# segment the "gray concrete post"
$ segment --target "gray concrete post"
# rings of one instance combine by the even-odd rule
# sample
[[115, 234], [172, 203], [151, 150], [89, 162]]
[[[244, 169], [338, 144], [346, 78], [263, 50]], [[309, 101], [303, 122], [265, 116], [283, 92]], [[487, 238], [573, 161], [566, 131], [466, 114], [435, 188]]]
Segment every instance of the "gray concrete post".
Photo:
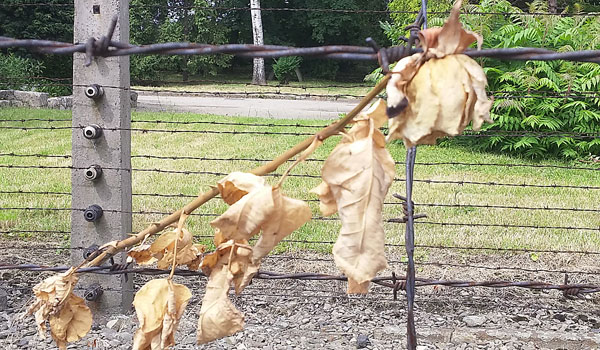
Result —
[[[89, 67], [84, 67], [85, 55], [77, 52], [73, 62], [73, 98], [72, 123], [74, 127], [89, 127], [85, 130], [74, 128], [72, 136], [72, 192], [72, 207], [79, 209], [97, 205], [103, 209], [103, 215], [95, 221], [87, 221], [95, 217], [91, 211], [86, 221], [83, 211], [73, 210], [71, 218], [71, 246], [76, 247], [88, 247], [94, 244], [101, 245], [107, 242], [124, 238], [132, 229], [131, 210], [132, 206], [131, 171], [104, 169], [108, 168], [131, 169], [131, 137], [129, 129], [131, 124], [129, 57], [95, 57]], [[129, 0], [75, 0], [74, 41], [84, 43], [91, 37], [99, 38], [107, 34], [111, 19], [118, 13], [118, 21], [112, 39], [121, 42], [129, 42]], [[84, 289], [98, 283], [104, 290], [98, 300], [88, 303], [97, 314], [119, 313], [130, 310], [133, 295], [131, 277], [126, 283], [121, 275], [105, 275], [85, 274], [81, 277], [80, 284]], [[73, 264], [79, 264], [83, 258], [82, 250], [73, 250], [71, 256]], [[96, 167], [89, 170], [76, 168], [86, 168], [99, 165], [101, 171]], [[93, 93], [103, 90], [103, 94], [99, 97]], [[117, 128], [122, 130], [110, 131], [105, 128]], [[99, 126], [101, 132], [89, 126]], [[87, 131], [87, 137], [98, 136], [97, 138], [88, 138], [83, 135]], [[121, 260], [122, 256], [115, 259]]]

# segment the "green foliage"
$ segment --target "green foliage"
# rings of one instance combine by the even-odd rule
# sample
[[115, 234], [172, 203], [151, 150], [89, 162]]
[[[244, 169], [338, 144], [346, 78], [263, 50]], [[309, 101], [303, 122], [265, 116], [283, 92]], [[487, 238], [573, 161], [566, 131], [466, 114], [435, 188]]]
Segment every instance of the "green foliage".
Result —
[[[593, 63], [579, 63], [559, 61], [504, 61], [488, 59], [479, 59], [488, 77], [489, 90], [496, 96], [492, 110], [493, 125], [483, 125], [486, 131], [507, 131], [517, 133], [537, 132], [542, 133], [600, 133], [600, 65]], [[561, 52], [600, 49], [600, 16], [531, 16], [504, 0], [483, 0], [477, 5], [465, 5], [461, 20], [466, 27], [483, 35], [485, 48], [541, 47]], [[479, 138], [461, 138], [445, 142], [466, 144], [478, 150], [508, 152], [534, 158], [553, 156], [568, 158], [577, 158], [592, 154], [600, 154], [600, 140], [565, 136], [539, 137], [526, 136], [518, 137], [495, 136]], [[548, 12], [546, 0], [534, 0], [529, 5], [528, 12]], [[380, 78], [377, 71], [368, 76], [372, 80]], [[408, 0], [394, 0], [390, 6], [399, 2], [411, 2]], [[496, 13], [514, 13], [509, 16], [501, 16]], [[549, 95], [565, 96], [564, 98], [544, 97]], [[470, 15], [469, 11], [479, 13]]]
[[303, 58], [296, 56], [288, 56], [277, 59], [273, 65], [273, 70], [274, 74], [278, 81], [282, 84], [286, 84], [292, 79], [297, 76], [295, 70], [299, 68]]
[[[390, 41], [395, 44], [400, 44], [399, 38], [409, 34], [403, 29], [407, 26], [413, 24], [416, 18], [416, 13], [421, 9], [421, 0], [394, 0], [389, 3], [388, 8], [392, 12], [390, 16], [393, 23], [387, 22], [380, 22], [381, 27]], [[439, 26], [443, 24], [443, 20], [447, 17], [446, 13], [451, 9], [453, 1], [443, 0], [428, 0], [428, 24], [431, 26]]]
[[35, 79], [31, 78], [43, 75], [45, 68], [42, 61], [31, 58], [21, 57], [14, 53], [0, 54], [0, 89], [7, 89], [27, 91], [35, 91], [48, 93], [52, 96], [71, 95], [71, 85], [66, 86], [58, 82], [46, 79]]
[[303, 67], [303, 72], [306, 71], [308, 76], [317, 78], [322, 79], [331, 80], [335, 80], [338, 73], [340, 69], [340, 65], [338, 61], [332, 60], [309, 60], [304, 62]]
[[[275, 45], [289, 45], [299, 47], [308, 47], [324, 45], [357, 45], [364, 46], [366, 37], [373, 37], [380, 46], [389, 46], [389, 42], [379, 27], [379, 21], [388, 19], [389, 15], [385, 12], [388, 0], [296, 0], [292, 1], [270, 0], [261, 0], [261, 7], [266, 8], [279, 8], [283, 7], [294, 9], [312, 8], [319, 9], [340, 9], [358, 12], [304, 11], [263, 11], [262, 18], [265, 43]], [[231, 43], [252, 43], [252, 26], [247, 11], [232, 11], [222, 18], [222, 23], [231, 29], [229, 36]], [[351, 74], [359, 72], [363, 74], [376, 67], [375, 62], [368, 66], [357, 62], [349, 62], [339, 61], [337, 67], [336, 78], [345, 77]], [[330, 70], [319, 68], [319, 64], [315, 64], [315, 69], [309, 69], [306, 74], [314, 78], [323, 78], [330, 79], [332, 75]], [[217, 0], [217, 6], [234, 7], [248, 7], [248, 0]], [[383, 11], [380, 13], [359, 12], [363, 10]], [[308, 66], [309, 62], [305, 61], [304, 65]], [[314, 74], [324, 74], [323, 76]]]
[[12, 53], [7, 55], [0, 54], [0, 89], [30, 90], [31, 86], [28, 85], [31, 81], [30, 77], [40, 75], [43, 70], [43, 64], [40, 62], [33, 59], [23, 58]]
[[[73, 42], [73, 7], [57, 6], [0, 6], [0, 36], [6, 36], [18, 38], [32, 38]], [[20, 57], [34, 59], [42, 63], [43, 69], [39, 74], [49, 77], [72, 77], [72, 58], [68, 56], [60, 56], [37, 54], [24, 50], [11, 50]], [[64, 3], [64, 0], [32, 0], [27, 3], [42, 3], [46, 4], [59, 3]], [[23, 3], [23, 0], [1, 0], [6, 4], [14, 4]]]
[[[192, 42], [212, 44], [222, 44], [227, 42], [229, 29], [219, 21], [216, 10], [204, 9], [212, 4], [205, 0], [132, 0], [130, 17], [131, 35], [131, 42], [135, 44], [149, 44], [161, 42]], [[160, 79], [161, 71], [182, 72], [186, 81], [188, 75], [215, 75], [219, 70], [230, 66], [231, 57], [226, 55], [210, 56], [186, 56], [153, 55], [149, 56], [131, 56], [131, 72], [132, 78], [145, 80]]]

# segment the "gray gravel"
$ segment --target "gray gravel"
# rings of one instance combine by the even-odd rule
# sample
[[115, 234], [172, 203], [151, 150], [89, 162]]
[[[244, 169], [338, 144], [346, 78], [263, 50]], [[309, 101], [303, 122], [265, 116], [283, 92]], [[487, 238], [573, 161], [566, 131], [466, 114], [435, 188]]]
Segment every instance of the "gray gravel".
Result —
[[[348, 297], [344, 294], [346, 284], [335, 281], [271, 281], [257, 280], [240, 296], [231, 295], [231, 299], [246, 316], [246, 326], [243, 332], [203, 346], [195, 345], [196, 322], [205, 282], [202, 278], [177, 278], [179, 283], [185, 283], [195, 292], [178, 329], [176, 349], [358, 349], [405, 349], [405, 311], [406, 301], [402, 293], [395, 302], [389, 290], [374, 285], [369, 295]], [[417, 289], [416, 322], [419, 338], [419, 350], [434, 349], [600, 349], [600, 312], [597, 298], [566, 299], [557, 291], [535, 291], [512, 288], [508, 289], [491, 289], [477, 288], [465, 289], [428, 287]], [[56, 349], [52, 341], [38, 339], [32, 317], [20, 321], [17, 317], [31, 297], [30, 286], [44, 277], [37, 273], [12, 271], [1, 274], [0, 289], [6, 292], [7, 305], [0, 312], [0, 348], [13, 349]], [[95, 316], [95, 323], [91, 332], [82, 340], [69, 346], [69, 349], [130, 349], [136, 325], [135, 317], [133, 312], [127, 315]], [[271, 271], [290, 272], [307, 271], [337, 273], [328, 255], [317, 255], [313, 253], [297, 253], [296, 256], [275, 257], [267, 260], [264, 268]], [[533, 279], [559, 282], [564, 276], [543, 273], [530, 276], [522, 272], [468, 271], [426, 265], [418, 272], [421, 277], [440, 276], [442, 271], [448, 276], [459, 278], [490, 279]], [[594, 269], [589, 257], [568, 260], [569, 268]], [[482, 260], [480, 256], [437, 256], [433, 252], [428, 259], [461, 260]], [[488, 264], [506, 265], [507, 256], [487, 257]], [[513, 256], [509, 259], [519, 266], [531, 265], [525, 256]], [[550, 258], [545, 266], [535, 263], [537, 268], [556, 268], [560, 263]], [[571, 276], [579, 282], [594, 282], [593, 276]], [[137, 288], [144, 283], [144, 276], [135, 276]], [[327, 261], [310, 261], [315, 258], [321, 258]], [[306, 260], [291, 259], [301, 257]], [[48, 260], [52, 257], [39, 257]]]

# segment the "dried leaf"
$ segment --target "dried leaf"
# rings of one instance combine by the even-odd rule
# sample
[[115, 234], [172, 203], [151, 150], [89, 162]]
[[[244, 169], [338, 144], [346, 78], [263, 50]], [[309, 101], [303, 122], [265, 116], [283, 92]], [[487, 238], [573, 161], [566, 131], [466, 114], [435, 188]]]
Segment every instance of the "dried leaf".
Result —
[[492, 103], [487, 97], [485, 91], [487, 80], [481, 67], [473, 59], [461, 54], [473, 41], [481, 39], [478, 35], [464, 30], [459, 21], [460, 1], [456, 1], [450, 17], [443, 27], [428, 29], [421, 32], [421, 41], [424, 46], [424, 52], [407, 57], [399, 61], [387, 86], [389, 123], [390, 131], [385, 140], [389, 141], [401, 138], [407, 147], [422, 144], [435, 144], [438, 137], [459, 135], [471, 121], [474, 130], [479, 130], [484, 121], [491, 122], [489, 113]]
[[210, 223], [214, 227], [220, 230], [224, 238], [238, 240], [248, 240], [259, 232], [261, 227], [270, 217], [275, 209], [275, 205], [273, 201], [272, 190], [272, 186], [262, 186], [255, 189], [230, 206], [226, 212]]
[[69, 299], [72, 294], [74, 287], [78, 280], [73, 268], [63, 273], [54, 275], [44, 280], [32, 288], [36, 299], [32, 305], [28, 308], [27, 315], [35, 314], [35, 318], [39, 333], [42, 338], [46, 338], [46, 322], [49, 318], [49, 316], [58, 313], [64, 305], [65, 301]]
[[203, 258], [202, 255], [204, 252], [206, 248], [204, 245], [198, 244], [194, 244], [193, 246], [196, 253], [195, 252], [196, 257], [192, 260], [186, 263], [186, 266], [187, 264], [189, 270], [197, 271], [199, 268]]
[[199, 317], [197, 338], [198, 344], [203, 344], [235, 333], [243, 329], [244, 321], [244, 316], [231, 302], [228, 298], [228, 293], [233, 276], [229, 271], [227, 267], [227, 256], [224, 255], [213, 269], [210, 275], [205, 294], [203, 299]]
[[92, 314], [89, 308], [85, 303], [84, 299], [72, 294], [71, 293], [58, 313], [50, 315], [49, 322], [51, 331], [51, 335], [60, 349], [67, 349], [67, 342], [74, 342], [84, 337], [90, 331], [92, 324]]
[[269, 221], [262, 226], [262, 232], [252, 251], [252, 263], [258, 265], [263, 258], [284, 238], [310, 220], [312, 215], [309, 207], [307, 203], [303, 201], [287, 197], [281, 194], [280, 189], [273, 189], [272, 194], [273, 201], [275, 204], [274, 210]]
[[236, 243], [232, 239], [221, 243], [217, 247], [215, 251], [204, 255], [202, 262], [200, 266], [203, 272], [207, 275], [211, 275], [212, 271], [217, 265], [221, 261], [221, 257], [230, 255], [230, 248]]
[[[152, 256], [158, 260], [157, 265], [158, 269], [167, 269], [172, 266], [175, 253], [175, 241], [177, 236], [177, 229], [164, 233], [156, 239], [148, 249], [148, 251]], [[201, 256], [205, 249], [204, 246], [197, 244], [193, 244], [192, 239], [192, 234], [184, 228], [182, 228], [179, 240], [177, 246], [177, 254], [176, 265], [188, 265], [188, 268], [193, 269], [197, 269], [201, 260]]]
[[[279, 187], [265, 186], [257, 187], [232, 205], [223, 215], [212, 221], [211, 225], [217, 229], [215, 237], [219, 240], [226, 239], [235, 240], [235, 247], [230, 259], [229, 266], [230, 272], [234, 275], [233, 280], [238, 294], [244, 289], [257, 272], [261, 260], [285, 237], [301, 226], [310, 219], [311, 213], [308, 205], [304, 202], [283, 196]], [[254, 248], [248, 247], [247, 251], [239, 250], [247, 241], [261, 230], [263, 231]], [[203, 272], [215, 264], [217, 256], [204, 257], [207, 262], [203, 264]], [[229, 246], [220, 245], [217, 250], [223, 250]]]
[[337, 204], [328, 184], [322, 181], [318, 186], [310, 190], [309, 192], [317, 194], [319, 196], [320, 202], [319, 208], [323, 216], [329, 216], [335, 214], [337, 211]]
[[231, 205], [236, 202], [248, 193], [254, 190], [254, 189], [263, 187], [265, 183], [264, 179], [253, 174], [240, 172], [233, 172], [218, 182], [217, 184], [221, 197], [227, 204]]
[[371, 105], [367, 111], [359, 113], [352, 121], [356, 121], [368, 119], [372, 119], [374, 122], [375, 128], [379, 128], [383, 126], [387, 122], [388, 118], [386, 112], [387, 105], [385, 100], [380, 98], [375, 102]]
[[419, 38], [425, 55], [429, 58], [433, 57], [442, 58], [448, 55], [462, 53], [474, 42], [478, 41], [478, 49], [481, 49], [482, 38], [479, 34], [466, 30], [462, 26], [459, 19], [460, 11], [462, 4], [462, 0], [457, 0], [454, 5], [448, 19], [442, 28], [434, 28], [422, 30], [419, 34]]
[[404, 120], [398, 118], [394, 118], [404, 111], [408, 104], [408, 100], [406, 96], [406, 86], [412, 79], [418, 70], [419, 64], [418, 63], [422, 56], [421, 54], [415, 54], [406, 57], [397, 62], [392, 72], [393, 73], [387, 85], [386, 92], [388, 96], [387, 101], [387, 107], [386, 114], [390, 119], [389, 123], [391, 128], [393, 122], [401, 122]]
[[240, 294], [246, 286], [248, 286], [252, 278], [258, 271], [258, 264], [254, 264], [251, 260], [253, 253], [253, 248], [245, 243], [237, 243], [231, 248], [234, 250], [230, 257], [228, 268], [232, 278], [236, 294]]
[[167, 279], [158, 279], [150, 281], [143, 286], [136, 294], [133, 302], [140, 325], [134, 336], [133, 350], [148, 350], [163, 349], [175, 344], [174, 335], [177, 329], [178, 323], [191, 297], [191, 292], [186, 286], [174, 283]]
[[[348, 138], [339, 143], [325, 162], [322, 171], [322, 179], [327, 185], [331, 195], [335, 200], [342, 224], [342, 229], [333, 249], [336, 266], [349, 277], [348, 293], [366, 293], [369, 281], [381, 270], [387, 267], [384, 251], [385, 235], [383, 229], [382, 212], [383, 200], [393, 180], [395, 172], [394, 162], [389, 153], [381, 143], [383, 136], [379, 130], [375, 128], [375, 122], [370, 119], [359, 121], [348, 133]], [[327, 193], [321, 184], [319, 193]], [[332, 198], [327, 194], [324, 198], [329, 202]]]
[[[230, 201], [231, 206], [225, 213], [210, 223], [216, 230], [214, 240], [217, 248], [214, 252], [204, 255], [201, 267], [203, 272], [210, 276], [200, 313], [198, 329], [198, 343], [202, 344], [235, 333], [243, 328], [243, 315], [236, 309], [228, 298], [229, 288], [233, 283], [238, 294], [246, 287], [257, 272], [261, 259], [269, 253], [281, 240], [310, 219], [311, 214], [308, 205], [304, 202], [283, 196], [279, 187], [266, 186], [262, 179], [250, 174], [235, 173], [228, 176], [220, 190], [226, 190], [230, 193], [222, 193], [223, 198], [236, 198]], [[248, 245], [248, 240], [262, 230], [262, 233], [254, 248]]]
[[167, 249], [172, 250], [174, 247], [175, 241], [177, 234], [177, 232], [173, 230], [173, 231], [166, 232], [160, 235], [151, 245], [149, 250], [153, 254], [162, 254]]
[[158, 260], [152, 255], [152, 253], [150, 250], [151, 245], [147, 244], [143, 244], [129, 250], [127, 254], [129, 257], [133, 258], [138, 265], [148, 265], [152, 264]]

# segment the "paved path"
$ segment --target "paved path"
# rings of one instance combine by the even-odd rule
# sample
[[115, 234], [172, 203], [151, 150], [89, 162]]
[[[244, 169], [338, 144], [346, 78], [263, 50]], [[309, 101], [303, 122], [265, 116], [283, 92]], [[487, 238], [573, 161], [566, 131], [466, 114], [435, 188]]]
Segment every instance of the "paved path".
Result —
[[234, 116], [261, 117], [280, 119], [337, 119], [340, 113], [347, 113], [357, 104], [358, 100], [327, 101], [323, 100], [297, 100], [223, 97], [179, 95], [167, 95], [143, 92], [139, 92], [137, 111], [161, 111], [201, 113]]

